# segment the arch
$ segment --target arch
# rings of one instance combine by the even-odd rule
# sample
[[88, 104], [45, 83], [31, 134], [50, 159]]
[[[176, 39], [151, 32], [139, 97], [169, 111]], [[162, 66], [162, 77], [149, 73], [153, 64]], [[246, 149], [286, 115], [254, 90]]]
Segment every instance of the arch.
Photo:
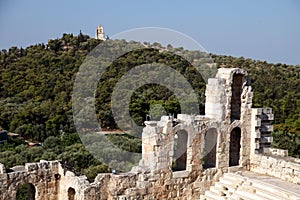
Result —
[[203, 167], [204, 168], [212, 168], [216, 167], [216, 153], [217, 139], [218, 133], [216, 128], [210, 128], [205, 135], [204, 153], [204, 157], [203, 162], [204, 160]]
[[21, 199], [28, 200], [35, 200], [36, 190], [34, 185], [30, 183], [26, 183], [19, 185], [16, 193], [16, 199], [19, 200], [23, 200]]
[[74, 188], [70, 187], [68, 189], [68, 200], [75, 200], [75, 195], [76, 193]]
[[180, 130], [176, 132], [174, 139], [173, 152], [174, 150], [173, 156], [174, 154], [173, 158], [174, 162], [172, 166], [172, 171], [181, 171], [186, 170], [187, 160], [187, 148], [188, 138], [188, 134], [186, 130]]
[[240, 154], [241, 142], [241, 129], [238, 127], [237, 127], [233, 129], [230, 134], [230, 138], [229, 161], [229, 166], [235, 166], [239, 165]]
[[243, 76], [242, 74], [234, 74], [233, 76], [233, 80], [231, 88], [232, 88], [231, 105], [231, 120], [240, 120], [241, 110], [241, 96], [242, 92]]

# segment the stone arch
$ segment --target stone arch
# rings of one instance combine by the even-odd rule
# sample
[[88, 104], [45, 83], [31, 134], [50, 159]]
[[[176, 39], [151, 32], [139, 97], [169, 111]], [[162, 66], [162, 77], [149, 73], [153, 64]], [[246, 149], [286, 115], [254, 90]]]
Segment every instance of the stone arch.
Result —
[[235, 166], [239, 165], [240, 154], [241, 144], [241, 129], [238, 127], [236, 127], [231, 131], [230, 136], [230, 140], [229, 157], [229, 166]]
[[231, 87], [232, 91], [231, 102], [231, 120], [240, 120], [241, 110], [241, 99], [243, 80], [243, 75], [241, 74], [234, 74], [232, 78], [232, 83]]
[[68, 189], [68, 200], [75, 200], [75, 195], [76, 193], [74, 188], [70, 187]]
[[16, 194], [16, 198], [17, 200], [20, 199], [24, 199], [24, 198], [28, 200], [35, 200], [36, 193], [36, 189], [34, 185], [30, 183], [23, 183], [25, 184], [20, 184], [17, 188]]
[[176, 132], [174, 137], [173, 152], [173, 158], [174, 162], [172, 166], [172, 170], [175, 171], [179, 171], [186, 170], [187, 164], [187, 157], [188, 139], [188, 133], [186, 130], [182, 129]]
[[216, 151], [217, 143], [218, 133], [216, 128], [210, 128], [205, 134], [204, 145], [204, 149], [203, 156], [204, 154], [203, 164], [203, 168], [212, 168], [216, 167]]

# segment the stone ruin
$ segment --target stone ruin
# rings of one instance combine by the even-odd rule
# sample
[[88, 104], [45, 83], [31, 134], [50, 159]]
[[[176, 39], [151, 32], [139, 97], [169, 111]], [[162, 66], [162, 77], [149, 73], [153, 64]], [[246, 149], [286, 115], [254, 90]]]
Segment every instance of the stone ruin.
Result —
[[[215, 78], [209, 78], [206, 91], [205, 115], [194, 115], [178, 114], [177, 119], [167, 116], [162, 116], [160, 121], [146, 121], [142, 136], [142, 157], [140, 164], [127, 173], [116, 174], [108, 173], [98, 174], [93, 183], [88, 183], [86, 176], [77, 176], [71, 171], [65, 172], [59, 161], [41, 161], [37, 163], [28, 163], [23, 166], [13, 167], [11, 172], [6, 172], [4, 166], [0, 163], [0, 200], [16, 199], [16, 192], [19, 186], [24, 183], [29, 183], [28, 199], [45, 200], [95, 200], [114, 199], [118, 200], [141, 199], [214, 199], [204, 195], [209, 195], [209, 190], [218, 185], [218, 181], [226, 176], [231, 178], [237, 175], [227, 175], [231, 173], [245, 172], [268, 175], [279, 179], [300, 188], [300, 159], [288, 157], [286, 150], [276, 149], [271, 148], [272, 121], [274, 117], [270, 108], [252, 108], [252, 100], [253, 94], [250, 86], [246, 78], [246, 72], [238, 68], [220, 68]], [[239, 191], [240, 195], [249, 193], [237, 190], [239, 185], [236, 185], [231, 193], [225, 193], [231, 189], [229, 188], [218, 194], [215, 199], [226, 199], [226, 195], [233, 195]], [[243, 179], [240, 183], [240, 187], [247, 182]]]

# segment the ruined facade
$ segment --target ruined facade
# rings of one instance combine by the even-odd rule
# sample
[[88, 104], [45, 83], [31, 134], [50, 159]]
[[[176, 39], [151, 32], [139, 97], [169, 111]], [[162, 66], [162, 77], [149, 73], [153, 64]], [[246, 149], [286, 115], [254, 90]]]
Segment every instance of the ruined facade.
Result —
[[271, 175], [292, 183], [300, 185], [300, 160], [287, 157], [287, 150], [271, 149], [272, 136], [271, 138], [272, 127], [271, 122], [274, 117], [270, 108], [252, 108], [252, 92], [246, 78], [246, 72], [238, 68], [220, 68], [215, 78], [209, 79], [206, 90], [205, 116], [180, 114], [175, 119], [169, 116], [162, 116], [160, 121], [146, 121], [142, 137], [142, 158], [139, 165], [133, 168], [130, 173], [116, 174], [98, 174], [93, 183], [89, 183], [85, 176], [77, 176], [73, 173], [68, 171], [65, 173], [58, 161], [42, 161], [38, 163], [27, 164], [23, 167], [12, 169], [12, 172], [6, 172], [4, 166], [0, 164], [0, 199], [15, 199], [16, 191], [21, 183], [30, 183], [33, 199], [66, 200], [66, 199], [89, 200], [120, 199], [118, 200], [141, 199], [199, 199], [203, 195], [221, 178], [228, 173], [243, 171], [251, 171]]

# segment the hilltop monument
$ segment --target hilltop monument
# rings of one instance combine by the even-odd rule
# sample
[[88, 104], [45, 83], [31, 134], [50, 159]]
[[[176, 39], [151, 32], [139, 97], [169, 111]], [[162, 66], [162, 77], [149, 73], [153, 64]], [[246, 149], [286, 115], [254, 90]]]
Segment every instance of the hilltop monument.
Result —
[[106, 40], [103, 26], [102, 25], [98, 25], [96, 29], [96, 32], [95, 39], [97, 39], [105, 41]]

